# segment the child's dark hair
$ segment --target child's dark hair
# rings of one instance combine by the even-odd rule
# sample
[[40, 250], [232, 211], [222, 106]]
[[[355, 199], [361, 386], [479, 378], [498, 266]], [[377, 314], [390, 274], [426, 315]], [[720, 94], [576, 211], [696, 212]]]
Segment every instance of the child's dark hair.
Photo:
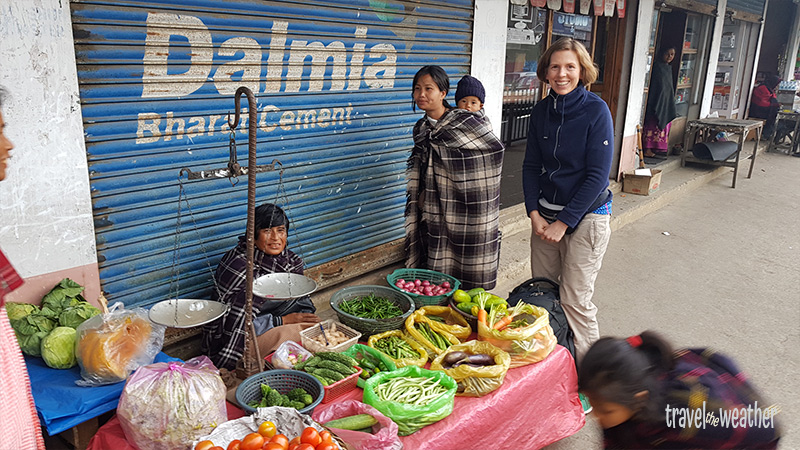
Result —
[[[416, 105], [413, 99], [413, 90], [420, 78], [425, 75], [430, 75], [437, 87], [446, 94], [449, 92], [450, 84], [448, 76], [442, 67], [435, 65], [426, 65], [419, 69], [417, 73], [415, 74], [412, 85], [412, 108], [415, 112]], [[447, 100], [443, 100], [443, 105], [448, 109], [452, 108], [447, 101]]]
[[[633, 410], [637, 419], [648, 421], [663, 420], [663, 410], [661, 406], [663, 394], [659, 386], [659, 378], [674, 367], [673, 350], [669, 343], [653, 331], [645, 331], [639, 335], [626, 339], [608, 337], [599, 339], [592, 345], [579, 364], [578, 377], [579, 391], [588, 393], [605, 401], [621, 404]], [[647, 395], [637, 397], [636, 393], [647, 391]]]

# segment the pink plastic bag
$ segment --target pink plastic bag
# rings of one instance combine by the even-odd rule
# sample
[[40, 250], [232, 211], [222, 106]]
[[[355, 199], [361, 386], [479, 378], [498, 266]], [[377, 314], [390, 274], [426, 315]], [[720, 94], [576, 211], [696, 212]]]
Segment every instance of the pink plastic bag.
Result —
[[188, 448], [187, 443], [198, 437], [209, 434], [217, 425], [227, 421], [226, 398], [226, 388], [217, 369], [207, 356], [199, 356], [184, 362], [162, 362], [140, 367], [129, 377], [121, 395], [117, 410], [121, 426], [129, 442], [133, 443], [141, 450], [183, 450]]
[[398, 425], [371, 406], [355, 400], [346, 400], [341, 402], [337, 402], [322, 411], [316, 409], [312, 417], [317, 422], [321, 424], [335, 419], [358, 414], [370, 414], [378, 420], [378, 424], [372, 428], [381, 427], [375, 434], [332, 428], [335, 434], [348, 444], [352, 446], [357, 450], [401, 450], [403, 446], [398, 436]]

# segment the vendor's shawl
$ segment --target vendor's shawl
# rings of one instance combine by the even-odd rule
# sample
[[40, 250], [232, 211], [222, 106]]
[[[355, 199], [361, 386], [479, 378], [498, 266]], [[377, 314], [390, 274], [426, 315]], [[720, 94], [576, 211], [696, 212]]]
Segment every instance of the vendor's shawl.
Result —
[[720, 408], [727, 411], [756, 406], [763, 411], [770, 407], [754, 390], [733, 361], [725, 356], [708, 349], [686, 349], [676, 354], [675, 367], [663, 379], [665, 401], [660, 410], [663, 418], [655, 422], [639, 422], [632, 420], [604, 431], [606, 449], [662, 449], [691, 448], [706, 449], [715, 448], [738, 449], [776, 449], [780, 434], [777, 429], [763, 424], [759, 427], [752, 423], [745, 427], [723, 426], [704, 421], [705, 427], [694, 428], [695, 424], [682, 428], [673, 422], [671, 427], [667, 427], [666, 404], [673, 408], [702, 408], [705, 401], [706, 411], [720, 419]]
[[649, 85], [646, 109], [646, 116], [651, 116], [657, 119], [659, 129], [663, 130], [671, 121], [677, 117], [675, 102], [675, 94], [673, 86], [673, 76], [671, 66], [661, 61], [659, 61], [652, 65], [652, 72]]
[[[223, 256], [216, 270], [215, 277], [219, 293], [214, 297], [219, 301], [231, 306], [230, 311], [219, 319], [204, 327], [203, 332], [202, 349], [212, 360], [218, 368], [235, 369], [236, 363], [243, 357], [246, 328], [245, 312], [246, 296], [246, 274], [247, 262], [245, 237], [240, 237], [238, 245]], [[303, 274], [304, 263], [299, 256], [287, 249], [279, 255], [271, 256], [261, 251], [256, 247], [254, 251], [254, 279], [266, 274], [287, 272]], [[282, 324], [280, 317], [295, 312], [315, 312], [315, 307], [309, 297], [285, 301], [275, 301], [253, 295], [253, 316], [271, 315], [276, 325]]]
[[15, 449], [34, 450], [44, 450], [45, 448], [39, 421], [31, 392], [27, 369], [14, 331], [9, 322], [2, 298], [21, 285], [22, 280], [0, 250], [0, 391], [3, 395], [4, 411], [0, 423], [0, 449], [9, 446]]
[[419, 120], [414, 127], [414, 147], [408, 162], [407, 201], [405, 215], [405, 232], [406, 267], [436, 270], [458, 278], [466, 288], [474, 287], [493, 288], [496, 283], [500, 247], [499, 224], [500, 184], [504, 147], [492, 131], [490, 123], [482, 111], [475, 113], [459, 109], [449, 111], [434, 125], [425, 117]]

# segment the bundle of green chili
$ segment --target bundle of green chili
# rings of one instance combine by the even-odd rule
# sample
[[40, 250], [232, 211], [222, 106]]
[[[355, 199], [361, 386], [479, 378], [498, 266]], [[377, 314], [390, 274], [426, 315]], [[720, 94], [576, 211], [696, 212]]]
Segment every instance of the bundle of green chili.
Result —
[[426, 405], [447, 391], [447, 388], [441, 385], [438, 380], [426, 377], [411, 377], [406, 376], [393, 378], [386, 382], [375, 386], [374, 389], [375, 394], [382, 400], [419, 406]]
[[344, 312], [358, 317], [372, 319], [387, 319], [401, 316], [403, 312], [392, 300], [370, 294], [366, 296], [356, 297], [352, 299], [344, 301], [338, 307]]
[[407, 342], [403, 339], [397, 336], [388, 336], [377, 340], [374, 344], [375, 348], [395, 359], [412, 358], [416, 358], [420, 357], [419, 353]]

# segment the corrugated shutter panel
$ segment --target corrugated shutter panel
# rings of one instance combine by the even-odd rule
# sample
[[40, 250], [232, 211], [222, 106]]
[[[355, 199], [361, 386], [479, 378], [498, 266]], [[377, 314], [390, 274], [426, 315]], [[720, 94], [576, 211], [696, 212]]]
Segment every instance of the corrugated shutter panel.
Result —
[[765, 0], [728, 0], [726, 8], [730, 10], [733, 10], [745, 12], [753, 14], [757, 16], [762, 16], [765, 4]]
[[[111, 299], [131, 305], [148, 305], [169, 297], [171, 281], [180, 276], [180, 297], [207, 298], [211, 290], [210, 270], [244, 231], [246, 212], [246, 176], [233, 188], [227, 178], [184, 182], [192, 214], [183, 206], [182, 232], [176, 234], [180, 168], [187, 167], [194, 171], [226, 167], [229, 149], [226, 116], [234, 108], [233, 93], [242, 84], [256, 92], [259, 107], [258, 164], [268, 164], [277, 158], [284, 165], [283, 184], [289, 204], [282, 205], [278, 171], [258, 174], [257, 202], [275, 201], [285, 207], [293, 222], [288, 243], [311, 267], [403, 237], [405, 165], [412, 144], [411, 130], [420, 113], [411, 109], [411, 78], [423, 64], [445, 66], [453, 85], [470, 67], [473, 4], [471, 0], [449, 0], [414, 2], [366, 0], [294, 1], [129, 0], [112, 2], [72, 1], [71, 7], [92, 192], [102, 287]], [[238, 160], [247, 165], [246, 121], [236, 134]], [[178, 235], [180, 252], [172, 251]], [[175, 255], [181, 263], [172, 268]]]

